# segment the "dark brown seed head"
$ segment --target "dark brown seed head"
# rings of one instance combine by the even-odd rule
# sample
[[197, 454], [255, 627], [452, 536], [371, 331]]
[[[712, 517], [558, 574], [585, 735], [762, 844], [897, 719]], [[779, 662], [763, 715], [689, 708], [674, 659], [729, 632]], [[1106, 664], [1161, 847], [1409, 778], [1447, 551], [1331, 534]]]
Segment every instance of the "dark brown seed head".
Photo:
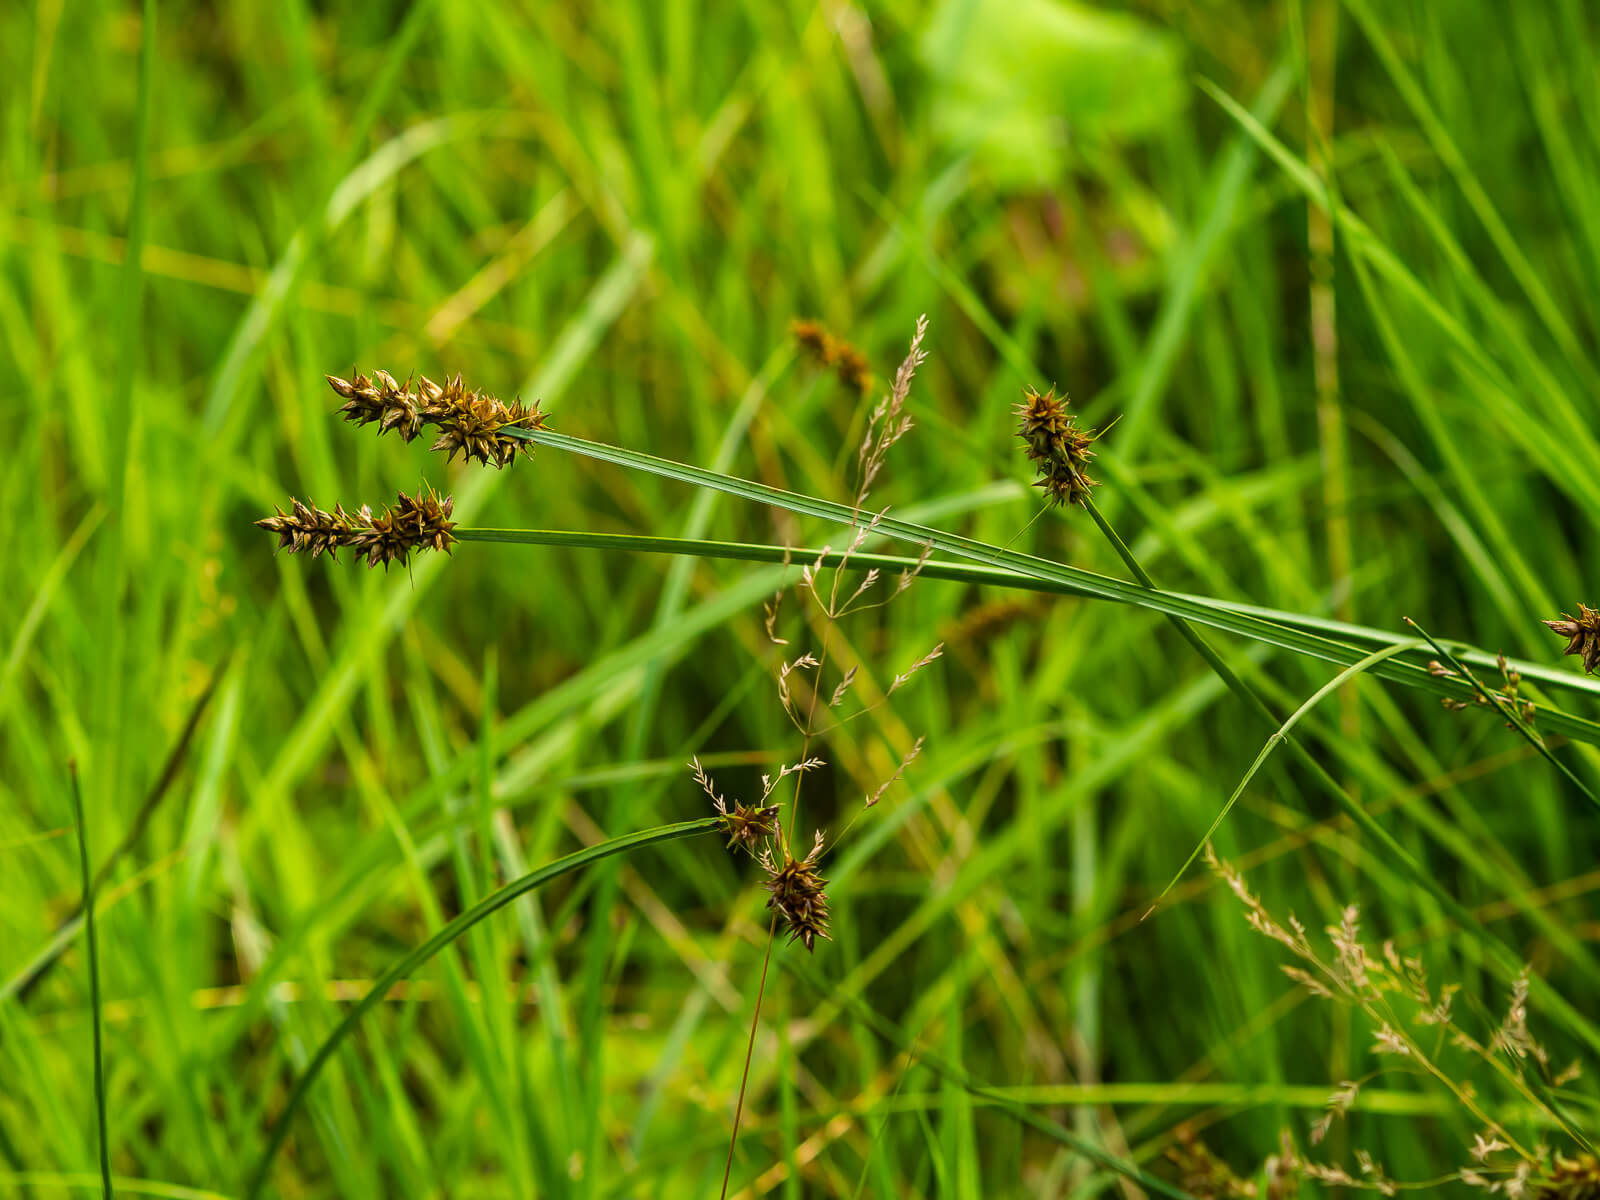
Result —
[[1580, 603], [1577, 619], [1565, 613], [1560, 620], [1545, 620], [1545, 624], [1556, 633], [1570, 640], [1562, 653], [1581, 657], [1584, 672], [1594, 674], [1600, 666], [1600, 611]]
[[442, 384], [422, 376], [413, 388], [411, 378], [401, 385], [387, 371], [377, 370], [371, 379], [356, 373], [352, 381], [328, 375], [330, 386], [346, 401], [340, 411], [355, 424], [379, 423], [380, 433], [395, 430], [409, 443], [428, 425], [440, 430], [432, 449], [447, 451], [451, 460], [457, 453], [500, 468], [509, 464], [519, 452], [531, 459], [534, 444], [507, 434], [506, 429], [545, 429], [547, 418], [536, 403], [530, 408], [517, 399], [508, 404], [493, 396], [465, 387], [459, 374]]
[[412, 550], [434, 549], [449, 552], [455, 542], [452, 498], [441, 499], [426, 487], [413, 497], [400, 492], [397, 503], [376, 514], [366, 505], [351, 515], [340, 507], [330, 514], [309, 503], [291, 500], [291, 513], [262, 519], [255, 524], [279, 535], [279, 548], [295, 553], [310, 550], [314, 558], [325, 550], [334, 558], [338, 548], [349, 548], [367, 559], [369, 567], [394, 562], [405, 563]]
[[799, 940], [810, 953], [818, 936], [831, 941], [831, 936], [827, 931], [829, 912], [825, 889], [827, 881], [816, 872], [815, 868], [821, 849], [820, 835], [810, 854], [802, 861], [786, 855], [783, 867], [778, 867], [769, 856], [762, 861], [769, 876], [765, 886], [769, 893], [768, 908], [777, 913], [790, 933], [789, 943]]
[[752, 807], [736, 802], [733, 811], [721, 811], [721, 831], [729, 835], [728, 849], [739, 843], [754, 853], [762, 842], [776, 834], [779, 811], [778, 806], [762, 807]]
[[1028, 457], [1037, 467], [1037, 483], [1053, 504], [1083, 503], [1097, 482], [1087, 473], [1087, 464], [1094, 456], [1092, 446], [1096, 436], [1084, 433], [1069, 410], [1067, 397], [1055, 395], [1053, 388], [1043, 394], [1028, 386], [1023, 399], [1014, 410], [1019, 419], [1018, 435], [1023, 440]]

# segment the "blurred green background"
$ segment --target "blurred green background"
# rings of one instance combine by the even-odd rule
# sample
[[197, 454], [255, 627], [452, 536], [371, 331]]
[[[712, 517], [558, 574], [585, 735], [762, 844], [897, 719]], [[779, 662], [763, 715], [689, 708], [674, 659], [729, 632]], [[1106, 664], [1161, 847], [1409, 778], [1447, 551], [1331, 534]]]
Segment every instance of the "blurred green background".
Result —
[[[1024, 385], [1060, 384], [1105, 438], [1103, 507], [1165, 587], [1394, 629], [1410, 614], [1438, 633], [1550, 663], [1561, 648], [1537, 620], [1595, 598], [1600, 118], [1594, 10], [1585, 4], [1007, 0], [391, 4], [34, 2], [0, 10], [0, 412], [7, 428], [0, 511], [0, 1195], [62, 1196], [97, 1187], [88, 999], [67, 759], [82, 767], [91, 854], [107, 867], [100, 915], [111, 1163], [129, 1195], [238, 1195], [295, 1074], [368, 980], [497, 883], [600, 838], [708, 812], [682, 764], [698, 753], [735, 797], [796, 753], [761, 622], [773, 568], [480, 543], [388, 573], [279, 555], [251, 522], [294, 495], [353, 507], [431, 481], [464, 523], [821, 544], [839, 532], [552, 450], [497, 474], [341, 424], [323, 373], [420, 371], [543, 402], [556, 429], [843, 500], [865, 406], [796, 352], [789, 321], [814, 316], [865, 351], [886, 380], [925, 311], [931, 352], [876, 498], [903, 516], [1112, 574], [1124, 572], [1082, 514], [1036, 515], [1010, 412]], [[876, 689], [938, 640], [947, 652], [888, 706], [830, 739], [806, 812], [837, 829], [921, 734], [922, 759], [828, 859], [836, 941], [774, 953], [732, 1182], [739, 1195], [1132, 1195], [1129, 1187], [909, 1059], [858, 1006], [1085, 1136], [1154, 1170], [1183, 1121], [1243, 1175], [1317, 1117], [1331, 1085], [1374, 1070], [1362, 1022], [1295, 989], [1233, 902], [1194, 870], [1158, 918], [1138, 920], [1259, 752], [1264, 734], [1156, 613], [926, 581], [836, 642]], [[454, 947], [371, 1015], [312, 1092], [272, 1177], [281, 1196], [708, 1196], [718, 1188], [766, 936], [759, 873], [706, 837], [648, 851], [534, 894]], [[1448, 887], [1583, 1012], [1596, 1010], [1594, 811], [1497, 721], [1365, 680], [1332, 697], [1300, 727], [1313, 750]], [[1272, 910], [1320, 927], [1354, 902], [1373, 938], [1398, 937], [1493, 1024], [1504, 994], [1438, 913], [1283, 760], [1259, 775], [1218, 837]], [[1319, 1152], [1335, 1162], [1365, 1148], [1397, 1179], [1432, 1179], [1465, 1164], [1474, 1124], [1434, 1082], [1386, 1070]], [[1227, 643], [1283, 712], [1332, 677], [1330, 666]]]

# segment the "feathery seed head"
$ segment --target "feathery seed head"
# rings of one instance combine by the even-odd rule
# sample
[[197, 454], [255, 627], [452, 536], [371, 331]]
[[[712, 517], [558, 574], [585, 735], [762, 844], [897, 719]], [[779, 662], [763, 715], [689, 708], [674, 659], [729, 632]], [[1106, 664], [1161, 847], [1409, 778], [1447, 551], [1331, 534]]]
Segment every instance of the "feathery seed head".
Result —
[[1547, 620], [1542, 622], [1559, 635], [1569, 638], [1569, 642], [1562, 653], [1580, 656], [1585, 673], [1594, 674], [1600, 667], [1600, 611], [1579, 603], [1579, 615], [1576, 619], [1563, 612], [1561, 620]]

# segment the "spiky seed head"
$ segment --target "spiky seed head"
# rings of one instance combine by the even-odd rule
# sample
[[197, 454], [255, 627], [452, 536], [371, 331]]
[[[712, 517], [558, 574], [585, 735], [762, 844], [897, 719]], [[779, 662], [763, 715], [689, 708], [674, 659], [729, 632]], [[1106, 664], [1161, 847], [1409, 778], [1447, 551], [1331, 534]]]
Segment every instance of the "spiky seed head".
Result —
[[459, 373], [441, 384], [425, 376], [400, 383], [386, 371], [377, 370], [371, 379], [353, 372], [353, 381], [328, 375], [329, 386], [346, 401], [340, 411], [355, 424], [379, 423], [380, 433], [395, 430], [407, 443], [417, 437], [424, 426], [434, 426], [440, 431], [431, 449], [446, 450], [451, 460], [457, 453], [503, 469], [520, 453], [531, 459], [534, 451], [533, 443], [506, 434], [506, 429], [544, 429], [547, 418], [536, 401], [530, 408], [517, 399], [508, 404], [491, 395], [466, 387]]
[[721, 831], [729, 836], [728, 849], [741, 844], [754, 853], [761, 842], [776, 835], [779, 812], [778, 806], [763, 807], [746, 805], [736, 802], [732, 811], [721, 810]]
[[1558, 634], [1570, 640], [1562, 654], [1580, 656], [1585, 673], [1594, 674], [1600, 666], [1600, 611], [1579, 603], [1579, 615], [1575, 618], [1563, 612], [1561, 620], [1545, 620], [1544, 624]]
[[788, 944], [798, 940], [812, 953], [817, 936], [831, 941], [827, 928], [830, 915], [825, 890], [827, 881], [814, 870], [821, 850], [820, 835], [810, 854], [801, 861], [786, 854], [781, 868], [769, 857], [763, 858], [763, 865], [769, 874], [765, 886], [769, 893], [767, 907], [777, 913], [790, 933]]
[[276, 515], [256, 521], [256, 525], [278, 535], [278, 550], [286, 549], [292, 554], [309, 551], [314, 559], [326, 550], [336, 560], [339, 546], [347, 545], [352, 526], [351, 519], [339, 505], [333, 514], [321, 509], [312, 502], [291, 498], [291, 510], [287, 514], [275, 507]]
[[412, 497], [399, 492], [397, 503], [375, 515], [366, 504], [352, 515], [338, 505], [332, 514], [317, 508], [313, 503], [291, 500], [291, 511], [259, 520], [255, 524], [279, 536], [279, 548], [298, 553], [309, 550], [314, 558], [325, 550], [334, 558], [338, 548], [349, 548], [367, 559], [369, 567], [394, 562], [405, 563], [412, 550], [434, 549], [449, 553], [455, 541], [452, 497], [439, 498], [428, 486]]
[[1087, 474], [1080, 465], [1076, 465], [1069, 459], [1054, 459], [1040, 465], [1038, 478], [1035, 485], [1043, 490], [1050, 503], [1062, 506], [1073, 503], [1082, 504], [1098, 482]]
[[1097, 436], [1083, 432], [1070, 412], [1066, 395], [1057, 396], [1053, 387], [1042, 394], [1032, 387], [1026, 387], [1023, 400], [1013, 409], [1019, 419], [1018, 435], [1024, 443], [1027, 455], [1037, 466], [1036, 486], [1041, 487], [1052, 504], [1084, 503], [1097, 481], [1088, 474], [1087, 464], [1094, 456], [1092, 446]]
[[1030, 386], [1025, 388], [1023, 400], [1013, 410], [1019, 418], [1018, 435], [1025, 444], [1029, 458], [1036, 462], [1043, 462], [1060, 455], [1066, 437], [1074, 430], [1075, 418], [1069, 413], [1067, 398], [1056, 396], [1053, 387], [1042, 394]]

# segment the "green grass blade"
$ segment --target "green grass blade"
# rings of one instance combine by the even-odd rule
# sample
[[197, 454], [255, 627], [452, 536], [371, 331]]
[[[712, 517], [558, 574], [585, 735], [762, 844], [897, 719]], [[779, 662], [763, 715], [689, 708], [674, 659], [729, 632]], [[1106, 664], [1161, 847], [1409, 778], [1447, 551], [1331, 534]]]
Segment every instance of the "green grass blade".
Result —
[[94, 897], [95, 881], [90, 868], [87, 836], [81, 790], [76, 762], [69, 764], [75, 820], [77, 824], [80, 869], [87, 943], [93, 1042], [93, 1072], [100, 1171], [103, 1195], [109, 1199], [113, 1194], [109, 1157], [106, 1102], [104, 1083], [102, 1019]]
[[[1130, 604], [1219, 629], [1312, 657], [1345, 665], [1359, 661], [1366, 652], [1350, 645], [1256, 616], [1241, 607], [1142, 586], [883, 515], [875, 527], [884, 536], [934, 549], [1032, 578], [1065, 585], [1078, 595]], [[845, 525], [852, 525], [860, 516], [850, 506], [548, 430], [506, 430], [510, 434], [548, 446], [668, 478]], [[1465, 681], [1434, 678], [1420, 665], [1389, 659], [1370, 669], [1374, 675], [1442, 696], [1460, 698], [1475, 694]], [[1600, 724], [1556, 710], [1539, 710], [1547, 728], [1600, 747]]]
[[1293, 727], [1319, 702], [1346, 682], [1388, 658], [1423, 644], [1419, 638], [1411, 641], [1383, 648], [1374, 652], [1339, 673], [1315, 692], [1286, 719], [1276, 732], [1271, 735], [1238, 785], [1188, 857], [1152, 903], [1145, 916], [1150, 916], [1179, 881], [1215, 834], [1247, 786]]
[[566, 856], [506, 885], [469, 908], [385, 972], [317, 1049], [293, 1087], [251, 1175], [245, 1195], [252, 1198], [262, 1195], [274, 1157], [286, 1138], [293, 1119], [323, 1067], [364, 1016], [381, 1001], [393, 985], [425, 963], [486, 918], [523, 895], [555, 879], [609, 857], [651, 845], [710, 832], [717, 827], [718, 818], [702, 819], [657, 827], [615, 838]]

